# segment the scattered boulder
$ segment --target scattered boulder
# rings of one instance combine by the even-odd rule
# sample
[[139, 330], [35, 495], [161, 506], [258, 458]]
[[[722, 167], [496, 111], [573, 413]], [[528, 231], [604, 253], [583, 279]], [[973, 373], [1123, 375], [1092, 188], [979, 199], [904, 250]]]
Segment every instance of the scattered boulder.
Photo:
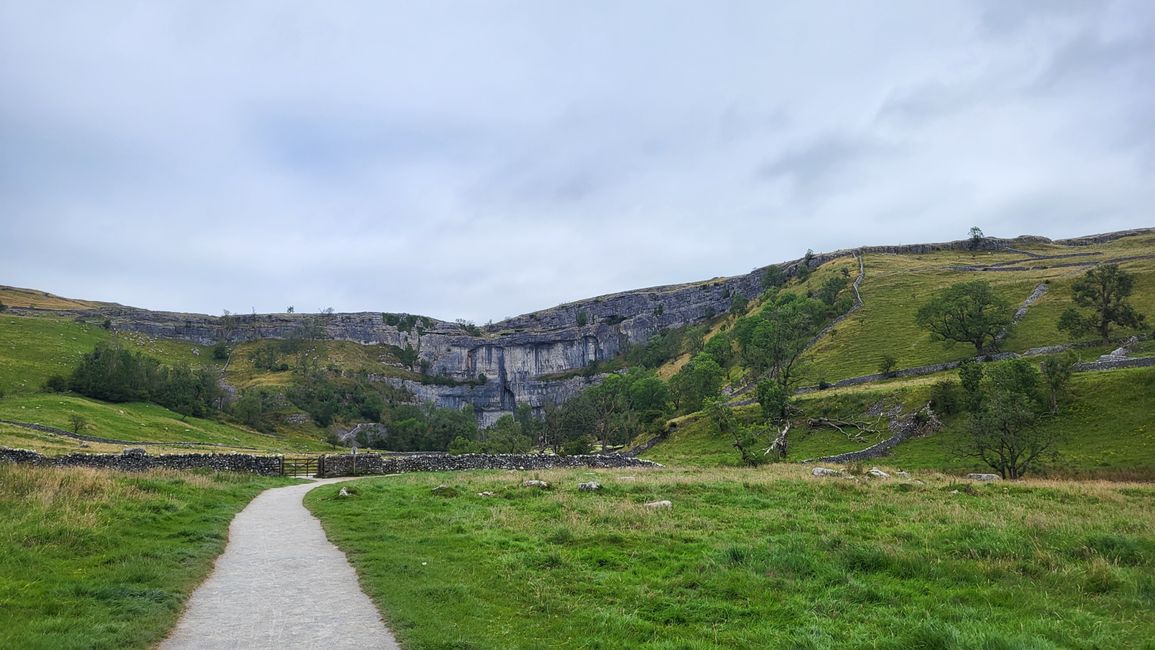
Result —
[[122, 450], [122, 456], [133, 457], [142, 457], [147, 455], [146, 449], [140, 448], [126, 448]]
[[896, 472], [896, 476], [903, 479], [909, 479], [912, 477], [911, 476], [908, 472], [899, 470], [901, 471]]
[[579, 490], [582, 491], [592, 492], [601, 490], [602, 488], [601, 484], [595, 481], [591, 481], [587, 482], [579, 483]]
[[890, 478], [890, 475], [876, 467], [872, 467], [867, 473], [870, 477], [877, 478], [885, 479]]
[[346, 488], [342, 487], [338, 493], [338, 497], [349, 497], [350, 495]]
[[651, 510], [664, 510], [672, 508], [672, 502], [668, 500], [659, 500], [657, 501], [649, 502], [644, 504], [644, 507]]
[[971, 480], [987, 482], [992, 481], [998, 481], [1002, 479], [998, 474], [980, 473], [971, 473], [966, 476], [967, 479]]
[[839, 470], [820, 467], [814, 467], [811, 472], [812, 476], [819, 477], [835, 477], [842, 476], [843, 472]]
[[494, 492], [490, 491], [483, 491], [476, 494], [480, 497], [485, 497], [487, 497], [485, 498], [497, 496]]
[[451, 486], [442, 484], [432, 488], [431, 492], [433, 495], [445, 497], [456, 497], [459, 493], [457, 489]]
[[546, 489], [550, 487], [548, 482], [540, 480], [534, 479], [527, 479], [522, 482], [521, 485], [523, 487]]

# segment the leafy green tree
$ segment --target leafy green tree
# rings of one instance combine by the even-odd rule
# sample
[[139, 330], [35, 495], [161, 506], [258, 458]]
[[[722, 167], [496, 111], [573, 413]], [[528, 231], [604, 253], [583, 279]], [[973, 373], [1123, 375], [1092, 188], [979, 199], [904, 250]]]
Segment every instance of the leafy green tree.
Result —
[[761, 408], [761, 412], [764, 419], [771, 422], [779, 422], [787, 418], [790, 401], [790, 395], [787, 389], [777, 382], [769, 379], [764, 379], [757, 385], [756, 394], [757, 400]]
[[894, 373], [897, 362], [897, 360], [892, 354], [885, 354], [880, 357], [878, 370], [881, 375], [885, 377], [891, 377]]
[[1134, 288], [1134, 277], [1114, 263], [1095, 267], [1088, 271], [1074, 283], [1072, 290], [1073, 300], [1077, 306], [1091, 310], [1092, 314], [1084, 315], [1074, 308], [1067, 309], [1060, 317], [1058, 328], [1074, 337], [1090, 332], [1097, 333], [1107, 343], [1113, 325], [1128, 328], [1142, 328], [1146, 317], [1137, 312], [1127, 300]]
[[1059, 439], [1053, 428], [1046, 427], [1042, 422], [1043, 400], [1040, 390], [1043, 382], [1039, 370], [1022, 358], [991, 365], [982, 381], [983, 396], [980, 407], [972, 416], [969, 436], [965, 440], [963, 452], [978, 458], [1005, 478], [1016, 479], [1036, 469], [1045, 458], [1053, 454], [1053, 450]]
[[847, 276], [835, 275], [826, 279], [815, 293], [815, 297], [825, 304], [832, 306], [834, 305], [840, 293], [848, 286], [849, 282]]
[[829, 316], [828, 307], [819, 301], [788, 294], [763, 308], [757, 316], [735, 327], [734, 335], [738, 342], [740, 351], [747, 367], [757, 374], [767, 374], [785, 388], [790, 388], [796, 381], [801, 357], [811, 339], [819, 332]]
[[70, 428], [75, 434], [79, 434], [88, 429], [89, 425], [88, 421], [84, 416], [77, 414], [71, 414], [69, 417]]
[[661, 419], [669, 413], [671, 398], [670, 389], [666, 382], [651, 373], [640, 374], [639, 377], [629, 382], [627, 393], [629, 408], [637, 413], [642, 423], [651, 423]]
[[704, 399], [719, 396], [724, 376], [724, 372], [711, 355], [700, 353], [695, 356], [676, 374], [671, 379], [671, 388], [674, 393], [677, 404], [682, 412], [694, 412], [701, 408]]
[[960, 383], [966, 396], [965, 401], [967, 409], [973, 412], [978, 410], [982, 402], [981, 382], [984, 375], [984, 370], [980, 362], [969, 359], [963, 361], [958, 368]]
[[762, 288], [768, 290], [780, 288], [786, 281], [786, 276], [782, 269], [776, 265], [769, 265], [764, 271], [762, 279]]
[[1073, 372], [1073, 367], [1077, 360], [1077, 356], [1072, 352], [1068, 351], [1062, 355], [1046, 358], [1039, 366], [1048, 391], [1051, 413], [1056, 415], [1059, 411], [1059, 401], [1067, 387]]
[[1011, 326], [1013, 314], [1008, 302], [994, 293], [989, 283], [984, 281], [972, 281], [955, 284], [938, 293], [918, 310], [915, 321], [922, 327], [930, 331], [933, 338], [948, 343], [961, 342], [973, 344], [977, 353], [982, 354], [988, 345], [994, 346], [999, 334]]

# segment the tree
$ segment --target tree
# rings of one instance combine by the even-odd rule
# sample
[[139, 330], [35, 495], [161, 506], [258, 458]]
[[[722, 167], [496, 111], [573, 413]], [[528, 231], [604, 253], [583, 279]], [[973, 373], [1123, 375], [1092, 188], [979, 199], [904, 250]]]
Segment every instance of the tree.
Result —
[[922, 327], [930, 331], [933, 338], [943, 341], [949, 345], [953, 342], [961, 342], [973, 344], [978, 354], [983, 354], [989, 342], [992, 346], [996, 343], [998, 335], [1012, 324], [1012, 311], [1008, 302], [994, 293], [989, 283], [984, 281], [973, 281], [954, 284], [940, 292], [918, 310], [915, 321]]
[[1057, 436], [1038, 426], [1035, 405], [1027, 396], [1020, 393], [997, 393], [986, 402], [983, 408], [972, 420], [970, 443], [973, 454], [1005, 478], [1014, 479], [1021, 478], [1039, 462], [1041, 458], [1057, 441]]
[[1043, 405], [1040, 393], [1041, 375], [1036, 367], [1024, 359], [1015, 359], [991, 365], [982, 381], [981, 389], [983, 396], [981, 404], [971, 417], [970, 432], [964, 443], [963, 453], [978, 458], [1005, 478], [1016, 479], [1035, 469], [1042, 460], [1052, 452], [1059, 439], [1053, 428], [1041, 426]]
[[69, 416], [70, 428], [74, 433], [79, 434], [89, 428], [89, 423], [85, 417], [77, 414], [73, 414]]
[[982, 230], [977, 226], [971, 226], [968, 236], [970, 241], [970, 245], [972, 249], [977, 248], [985, 236]]
[[762, 288], [768, 290], [780, 288], [786, 281], [786, 276], [782, 269], [776, 265], [769, 265], [764, 271], [762, 279]]
[[881, 375], [885, 377], [892, 377], [898, 360], [891, 354], [885, 354], [880, 357], [878, 370]]
[[800, 359], [810, 340], [821, 328], [828, 314], [828, 307], [819, 301], [807, 298], [800, 298], [789, 294], [764, 308], [756, 318], [747, 320], [740, 328], [736, 326], [734, 333], [747, 366], [756, 373], [769, 375], [786, 389], [796, 382]]
[[294, 306], [291, 305], [287, 307], [286, 312], [286, 313], [290, 314], [294, 314], [295, 310]]
[[1064, 393], [1072, 374], [1074, 365], [1077, 359], [1075, 354], [1069, 351], [1060, 356], [1045, 358], [1040, 367], [1048, 391], [1052, 414], [1057, 414], [1059, 410], [1059, 398]]
[[670, 385], [675, 395], [678, 406], [684, 412], [693, 412], [700, 409], [705, 398], [717, 396], [720, 391], [724, 375], [723, 370], [711, 356], [703, 352], [694, 356], [671, 380]]
[[1058, 325], [1059, 329], [1068, 332], [1073, 338], [1094, 331], [1107, 343], [1113, 325], [1128, 328], [1141, 328], [1146, 317], [1137, 312], [1127, 300], [1134, 287], [1134, 277], [1115, 264], [1095, 266], [1075, 282], [1072, 288], [1073, 300], [1077, 306], [1092, 310], [1091, 315], [1084, 315], [1074, 308], [1069, 308], [1061, 315]]

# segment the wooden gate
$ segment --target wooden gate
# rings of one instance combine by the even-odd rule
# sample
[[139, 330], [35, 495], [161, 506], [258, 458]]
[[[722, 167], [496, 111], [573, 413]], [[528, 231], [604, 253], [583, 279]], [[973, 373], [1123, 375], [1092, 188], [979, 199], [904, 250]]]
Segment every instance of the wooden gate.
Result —
[[322, 469], [322, 457], [314, 456], [308, 457], [282, 457], [282, 474], [287, 477], [307, 477], [311, 478], [320, 476]]

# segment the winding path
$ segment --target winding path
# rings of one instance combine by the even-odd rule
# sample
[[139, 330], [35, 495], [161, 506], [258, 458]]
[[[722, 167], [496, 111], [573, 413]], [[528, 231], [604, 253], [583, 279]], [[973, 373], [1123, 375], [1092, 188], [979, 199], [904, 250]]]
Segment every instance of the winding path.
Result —
[[304, 494], [318, 486], [347, 479], [323, 479], [314, 483], [267, 490], [254, 499], [231, 523], [228, 544], [209, 578], [194, 592], [177, 627], [160, 647], [164, 650], [243, 648], [247, 650], [308, 648], [343, 649], [395, 649], [399, 647], [374, 606], [359, 586], [357, 576], [343, 554], [328, 541], [318, 521], [303, 505]]

